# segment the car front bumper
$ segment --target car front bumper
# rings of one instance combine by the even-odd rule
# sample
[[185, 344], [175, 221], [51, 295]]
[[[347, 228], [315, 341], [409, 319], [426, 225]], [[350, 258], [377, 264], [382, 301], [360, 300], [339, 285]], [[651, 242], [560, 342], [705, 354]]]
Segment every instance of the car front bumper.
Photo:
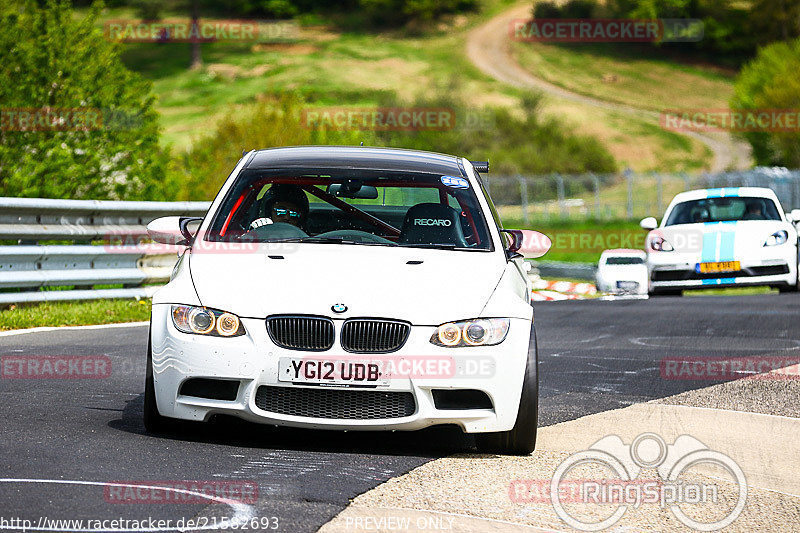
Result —
[[648, 257], [649, 286], [651, 292], [656, 292], [660, 289], [689, 289], [757, 285], [780, 286], [794, 286], [797, 281], [797, 251], [793, 246], [782, 246], [761, 257], [737, 257], [733, 259], [740, 262], [741, 269], [735, 272], [708, 274], [697, 273], [696, 269], [699, 259], [696, 255], [671, 252], [650, 253]]
[[[153, 305], [151, 328], [153, 379], [159, 412], [164, 416], [186, 420], [205, 421], [215, 414], [231, 415], [257, 423], [320, 429], [351, 430], [416, 430], [439, 424], [454, 424], [469, 432], [509, 431], [516, 421], [531, 332], [530, 320], [512, 319], [507, 338], [500, 345], [484, 347], [450, 348], [438, 347], [428, 342], [436, 327], [431, 326], [412, 326], [408, 340], [399, 351], [388, 354], [352, 354], [343, 350], [337, 337], [343, 320], [335, 320], [337, 338], [332, 348], [324, 352], [306, 352], [281, 348], [270, 340], [264, 319], [241, 319], [247, 334], [239, 337], [225, 338], [187, 334], [177, 331], [171, 321], [169, 304]], [[385, 361], [390, 358], [396, 362], [402, 359], [448, 361], [453, 363], [453, 371], [431, 372], [395, 377], [376, 387], [339, 387], [297, 384], [279, 380], [279, 360], [285, 357]], [[335, 404], [346, 399], [369, 406], [400, 396], [413, 395], [413, 407], [401, 415], [382, 418], [367, 415], [362, 418], [337, 418]], [[238, 383], [234, 398], [227, 400], [204, 398], [180, 393], [182, 383], [192, 378], [205, 378]], [[480, 408], [436, 404], [433, 391], [482, 391], [491, 403]], [[264, 394], [258, 391], [262, 386], [289, 398], [279, 413], [264, 409]], [[331, 402], [333, 415], [310, 416], [306, 408], [309, 402]], [[356, 394], [363, 394], [364, 402], [360, 402]], [[438, 368], [436, 364], [425, 368]]]

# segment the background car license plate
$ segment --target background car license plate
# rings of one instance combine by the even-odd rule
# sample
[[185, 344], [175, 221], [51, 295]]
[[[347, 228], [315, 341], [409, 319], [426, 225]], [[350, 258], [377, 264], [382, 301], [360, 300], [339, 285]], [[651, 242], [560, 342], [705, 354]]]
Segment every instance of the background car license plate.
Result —
[[723, 262], [716, 262], [698, 263], [698, 271], [701, 273], [711, 273], [740, 271], [740, 261], [725, 261]]
[[285, 381], [298, 383], [321, 384], [347, 384], [370, 385], [383, 385], [388, 384], [388, 379], [383, 377], [383, 365], [378, 361], [365, 361], [341, 360], [318, 358], [279, 358], [279, 381]]
[[638, 289], [639, 283], [634, 281], [622, 280], [618, 280], [616, 283], [617, 288], [623, 290], [630, 291]]

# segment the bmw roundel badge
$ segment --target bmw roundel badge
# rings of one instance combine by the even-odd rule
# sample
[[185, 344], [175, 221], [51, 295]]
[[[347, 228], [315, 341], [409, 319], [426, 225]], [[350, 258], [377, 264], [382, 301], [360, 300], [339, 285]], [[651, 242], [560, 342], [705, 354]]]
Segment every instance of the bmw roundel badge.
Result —
[[332, 311], [336, 313], [344, 313], [348, 308], [347, 306], [341, 303], [335, 303], [331, 308]]

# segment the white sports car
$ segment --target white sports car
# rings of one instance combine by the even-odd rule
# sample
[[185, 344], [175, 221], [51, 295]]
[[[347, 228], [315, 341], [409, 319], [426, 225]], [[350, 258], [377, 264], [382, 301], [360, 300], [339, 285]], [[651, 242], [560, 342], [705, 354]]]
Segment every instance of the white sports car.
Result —
[[599, 260], [596, 276], [597, 289], [602, 292], [617, 294], [647, 294], [648, 288], [648, 273], [646, 265], [646, 254], [643, 250], [627, 249], [612, 249], [603, 251]]
[[175, 217], [156, 219], [147, 228], [155, 241], [174, 244], [176, 234], [187, 247], [170, 280], [153, 298], [144, 408], [145, 427], [150, 431], [168, 430], [171, 419], [205, 421], [215, 414], [229, 415], [264, 424], [339, 430], [415, 430], [438, 424], [454, 424], [475, 436], [480, 450], [527, 454], [535, 447], [538, 396], [537, 351], [529, 284], [522, 257], [543, 255], [550, 243], [539, 233], [504, 229], [475, 169], [489, 166], [452, 156], [417, 151], [355, 147], [298, 147], [253, 151], [241, 158], [201, 222]]
[[798, 290], [798, 234], [791, 220], [798, 214], [794, 211], [787, 217], [773, 191], [767, 188], [742, 187], [690, 191], [678, 194], [669, 205], [660, 226], [653, 217], [642, 220], [640, 226], [650, 231], [647, 238], [647, 263], [650, 281], [650, 294], [679, 294], [684, 289], [754, 285], [764, 285], [778, 288], [781, 292]]

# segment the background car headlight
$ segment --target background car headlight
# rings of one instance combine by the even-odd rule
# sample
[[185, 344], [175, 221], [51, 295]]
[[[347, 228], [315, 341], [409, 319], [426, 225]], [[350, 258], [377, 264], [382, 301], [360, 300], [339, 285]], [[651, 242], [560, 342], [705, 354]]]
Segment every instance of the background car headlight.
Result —
[[451, 347], [486, 346], [499, 344], [506, 338], [510, 325], [510, 320], [505, 318], [493, 318], [489, 319], [477, 319], [446, 323], [439, 326], [431, 337], [430, 342], [438, 346]]
[[660, 236], [655, 236], [650, 239], [650, 246], [651, 250], [656, 251], [662, 251], [667, 252], [675, 250], [670, 243]]
[[224, 337], [240, 336], [245, 334], [244, 328], [239, 318], [231, 313], [201, 307], [177, 305], [173, 305], [171, 314], [174, 326], [180, 331], [186, 333]]
[[788, 232], [785, 230], [781, 230], [776, 232], [769, 237], [764, 244], [764, 246], [774, 246], [783, 244], [787, 242], [788, 238]]

